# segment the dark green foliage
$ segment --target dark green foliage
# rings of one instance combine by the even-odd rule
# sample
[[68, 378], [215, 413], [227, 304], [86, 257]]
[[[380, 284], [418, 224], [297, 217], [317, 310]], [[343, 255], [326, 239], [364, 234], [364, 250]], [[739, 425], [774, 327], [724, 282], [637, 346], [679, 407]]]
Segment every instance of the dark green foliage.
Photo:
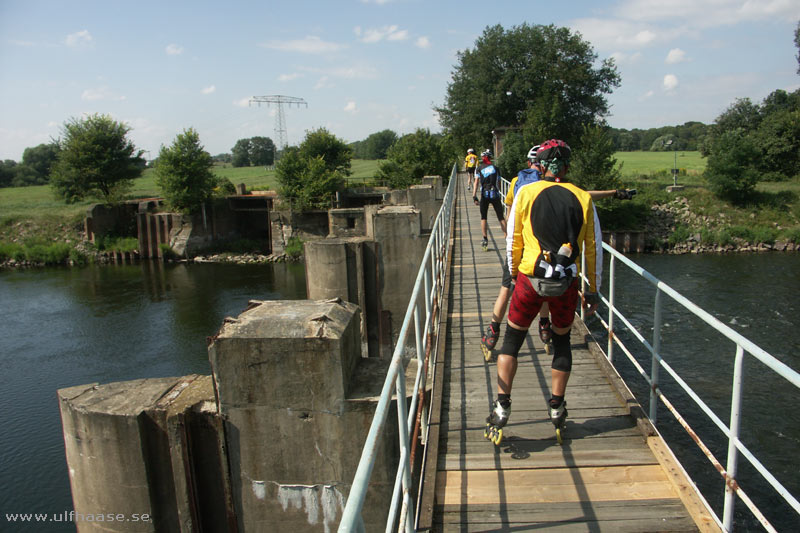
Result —
[[432, 135], [428, 129], [418, 129], [413, 133], [402, 137], [387, 151], [387, 161], [381, 163], [375, 177], [384, 180], [393, 188], [400, 189], [420, 183], [423, 176], [430, 175], [438, 175], [445, 178], [449, 176], [451, 167], [453, 163], [452, 150], [446, 139], [440, 136]]
[[712, 192], [720, 198], [740, 205], [746, 203], [750, 199], [760, 175], [754, 166], [754, 162], [758, 156], [758, 151], [751, 137], [741, 130], [733, 130], [724, 133], [715, 140], [704, 175], [708, 182]]
[[616, 167], [617, 161], [613, 156], [615, 150], [612, 142], [607, 132], [603, 127], [584, 125], [579, 144], [580, 148], [573, 150], [567, 180], [587, 190], [607, 190], [620, 188], [620, 171]]
[[526, 124], [525, 140], [556, 137], [569, 140], [579, 137], [581, 124], [592, 124], [609, 112], [605, 96], [620, 84], [620, 78], [612, 59], [599, 62], [590, 44], [567, 28], [553, 26], [531, 25], [526, 23], [507, 30], [499, 25], [487, 27], [471, 49], [460, 52], [443, 105], [436, 110], [446, 131], [451, 134], [456, 146], [490, 146], [493, 128]]
[[172, 208], [186, 212], [195, 212], [212, 196], [213, 190], [217, 185], [217, 179], [211, 170], [213, 162], [209, 153], [205, 151], [200, 143], [199, 136], [195, 129], [190, 128], [177, 136], [171, 147], [162, 147], [160, 152], [156, 169], [156, 183], [165, 198]]
[[251, 166], [269, 166], [274, 164], [275, 159], [276, 147], [272, 140], [266, 137], [257, 136], [250, 139], [250, 148], [249, 157]]
[[503, 138], [503, 152], [497, 159], [497, 165], [501, 171], [501, 176], [509, 180], [516, 176], [520, 170], [527, 168], [527, 155], [533, 144], [526, 143], [522, 134], [518, 132], [510, 132]]
[[59, 151], [59, 146], [55, 143], [41, 144], [35, 147], [26, 148], [23, 153], [22, 164], [30, 168], [35, 173], [35, 182], [28, 184], [44, 184], [48, 181], [51, 169], [57, 159]]
[[372, 134], [362, 141], [358, 141], [350, 144], [355, 158], [372, 160], [385, 159], [388, 149], [397, 141], [398, 137], [394, 131], [387, 129]]
[[287, 148], [275, 167], [281, 195], [288, 200], [293, 207], [302, 210], [330, 208], [335, 193], [344, 188], [346, 176], [350, 173], [352, 151], [345, 143], [324, 129], [307, 132], [306, 138], [300, 146]]
[[233, 167], [242, 167], [250, 165], [250, 139], [238, 139], [232, 150], [232, 163]]
[[[646, 130], [638, 129], [629, 130], [614, 128], [609, 128], [609, 133], [616, 151], [671, 151], [675, 150], [682, 151], [693, 151], [700, 150], [711, 127], [700, 122], [690, 121], [681, 125], [652, 128]], [[667, 146], [664, 141], [673, 140], [672, 144]]]
[[332, 172], [340, 172], [344, 176], [350, 176], [351, 162], [353, 155], [352, 150], [348, 145], [324, 128], [321, 128], [307, 133], [305, 138], [299, 147], [300, 155], [303, 159], [310, 160], [319, 157], [324, 161], [324, 165], [326, 169]]
[[297, 258], [303, 255], [304, 251], [304, 247], [303, 242], [300, 238], [296, 237], [290, 237], [285, 247], [285, 252], [288, 256], [293, 258]]
[[684, 225], [677, 225], [673, 233], [668, 237], [668, 242], [673, 245], [684, 242], [688, 239], [691, 233], [690, 229]]
[[76, 118], [70, 120], [63, 126], [63, 137], [58, 141], [59, 151], [57, 161], [51, 167], [50, 183], [56, 193], [70, 203], [80, 200], [87, 196], [94, 196], [109, 204], [121, 199], [131, 186], [133, 179], [141, 175], [144, 165], [141, 151], [137, 152], [133, 143], [127, 138], [130, 128], [106, 115], [95, 114], [80, 120]]

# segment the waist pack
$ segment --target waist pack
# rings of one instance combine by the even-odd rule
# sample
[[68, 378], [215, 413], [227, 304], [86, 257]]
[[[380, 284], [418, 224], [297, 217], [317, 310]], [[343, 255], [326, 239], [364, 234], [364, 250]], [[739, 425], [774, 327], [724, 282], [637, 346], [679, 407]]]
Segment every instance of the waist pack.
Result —
[[499, 197], [499, 192], [495, 189], [489, 189], [483, 191], [483, 196], [488, 199], [492, 200]]
[[571, 277], [567, 277], [559, 279], [548, 279], [532, 277], [528, 277], [533, 288], [539, 296], [546, 297], [558, 297], [565, 293], [574, 278]]

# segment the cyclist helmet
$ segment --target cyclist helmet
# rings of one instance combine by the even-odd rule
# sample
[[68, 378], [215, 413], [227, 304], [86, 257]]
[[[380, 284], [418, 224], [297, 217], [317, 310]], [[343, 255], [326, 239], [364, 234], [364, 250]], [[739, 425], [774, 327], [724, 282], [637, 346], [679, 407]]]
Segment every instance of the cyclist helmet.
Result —
[[473, 153], [475, 152], [474, 149], [470, 148], [466, 151], [469, 153]]
[[481, 153], [482, 158], [483, 157], [490, 158], [492, 157], [492, 153], [491, 150], [487, 150], [489, 149], [485, 150]]
[[534, 162], [537, 161], [537, 153], [540, 147], [540, 145], [534, 145], [529, 151], [527, 155], [527, 159]]
[[552, 139], [541, 144], [536, 154], [538, 161], [548, 161], [558, 159], [566, 163], [569, 161], [571, 154], [571, 150], [568, 144], [562, 140]]

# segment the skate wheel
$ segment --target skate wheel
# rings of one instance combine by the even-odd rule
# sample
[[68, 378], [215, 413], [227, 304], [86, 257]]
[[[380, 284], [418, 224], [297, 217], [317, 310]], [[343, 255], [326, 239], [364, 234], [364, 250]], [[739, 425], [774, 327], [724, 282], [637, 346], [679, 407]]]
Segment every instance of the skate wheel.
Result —
[[550, 355], [552, 351], [552, 346], [550, 342], [548, 342], [544, 344], [546, 354]]
[[561, 428], [556, 428], [556, 437], [559, 445], [561, 445], [563, 444], [563, 440], [561, 432]]
[[495, 445], [500, 445], [501, 442], [503, 437], [503, 429], [501, 428], [496, 430], [495, 438], [493, 441]]

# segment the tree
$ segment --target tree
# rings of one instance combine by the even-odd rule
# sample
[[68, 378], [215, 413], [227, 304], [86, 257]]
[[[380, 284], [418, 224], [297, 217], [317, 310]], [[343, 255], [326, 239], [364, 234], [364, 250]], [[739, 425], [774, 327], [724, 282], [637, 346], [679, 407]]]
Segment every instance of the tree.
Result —
[[603, 190], [616, 189], [620, 187], [621, 176], [617, 164], [617, 160], [613, 157], [615, 149], [608, 132], [604, 127], [584, 125], [580, 143], [581, 148], [573, 151], [572, 153], [568, 178], [572, 182], [586, 190]]
[[280, 194], [290, 202], [293, 207], [303, 211], [320, 208], [326, 208], [330, 206], [332, 196], [338, 191], [344, 188], [350, 167], [351, 149], [342, 141], [323, 129], [305, 133], [306, 137], [299, 147], [286, 148], [276, 166], [276, 171]]
[[27, 148], [23, 151], [22, 163], [32, 169], [36, 176], [37, 185], [47, 183], [52, 165], [56, 162], [59, 150], [57, 143], [49, 143]]
[[428, 129], [418, 129], [413, 133], [402, 137], [387, 151], [387, 160], [379, 165], [376, 177], [387, 181], [391, 187], [397, 189], [420, 183], [423, 176], [430, 175], [449, 176], [450, 170], [453, 160], [447, 141], [440, 136], [433, 136]]
[[398, 140], [398, 136], [393, 130], [386, 129], [372, 134], [365, 139], [364, 152], [365, 150], [364, 158], [374, 160], [386, 158], [388, 149]]
[[497, 166], [499, 167], [501, 176], [509, 180], [516, 176], [519, 171], [527, 167], [527, 155], [532, 145], [525, 142], [522, 134], [518, 132], [508, 132], [503, 140], [503, 152], [497, 159]]
[[239, 167], [250, 166], [250, 146], [251, 142], [250, 139], [238, 139], [232, 150], [232, 163], [233, 167]]
[[250, 145], [249, 158], [251, 166], [268, 166], [273, 164], [275, 160], [276, 147], [273, 141], [269, 138], [260, 136], [250, 138]]
[[794, 43], [797, 49], [798, 49], [798, 53], [796, 57], [798, 62], [797, 74], [800, 74], [800, 22], [799, 20], [794, 34]]
[[726, 131], [715, 139], [711, 149], [704, 175], [708, 182], [713, 193], [719, 197], [737, 204], [744, 204], [749, 200], [755, 188], [759, 174], [753, 163], [760, 153], [752, 140], [743, 129], [736, 129]]
[[305, 139], [299, 147], [301, 159], [311, 160], [316, 157], [321, 157], [325, 163], [326, 168], [332, 172], [336, 171], [341, 172], [343, 176], [349, 176], [351, 172], [352, 149], [343, 141], [339, 139], [325, 128], [321, 128], [307, 132]]
[[175, 209], [186, 212], [195, 212], [211, 197], [218, 180], [211, 170], [213, 163], [211, 156], [200, 143], [199, 135], [192, 127], [178, 135], [170, 147], [161, 147], [155, 171], [156, 175], [156, 183], [168, 203]]
[[122, 198], [132, 185], [133, 179], [141, 175], [144, 166], [143, 151], [137, 151], [132, 141], [127, 138], [130, 128], [106, 115], [94, 114], [82, 119], [72, 118], [63, 125], [63, 138], [58, 140], [59, 151], [57, 160], [51, 168], [50, 183], [54, 190], [69, 203], [80, 200], [87, 196], [92, 196], [102, 199], [106, 204]]
[[473, 49], [458, 53], [458, 61], [448, 86], [444, 105], [437, 108], [441, 123], [458, 146], [485, 146], [490, 144], [492, 130], [497, 127], [526, 124], [525, 141], [532, 143], [555, 137], [574, 143], [579, 138], [581, 124], [594, 124], [610, 111], [605, 96], [620, 84], [620, 78], [612, 59], [605, 59], [598, 66], [597, 57], [590, 44], [567, 28], [523, 24], [507, 30], [499, 25], [486, 28]]

